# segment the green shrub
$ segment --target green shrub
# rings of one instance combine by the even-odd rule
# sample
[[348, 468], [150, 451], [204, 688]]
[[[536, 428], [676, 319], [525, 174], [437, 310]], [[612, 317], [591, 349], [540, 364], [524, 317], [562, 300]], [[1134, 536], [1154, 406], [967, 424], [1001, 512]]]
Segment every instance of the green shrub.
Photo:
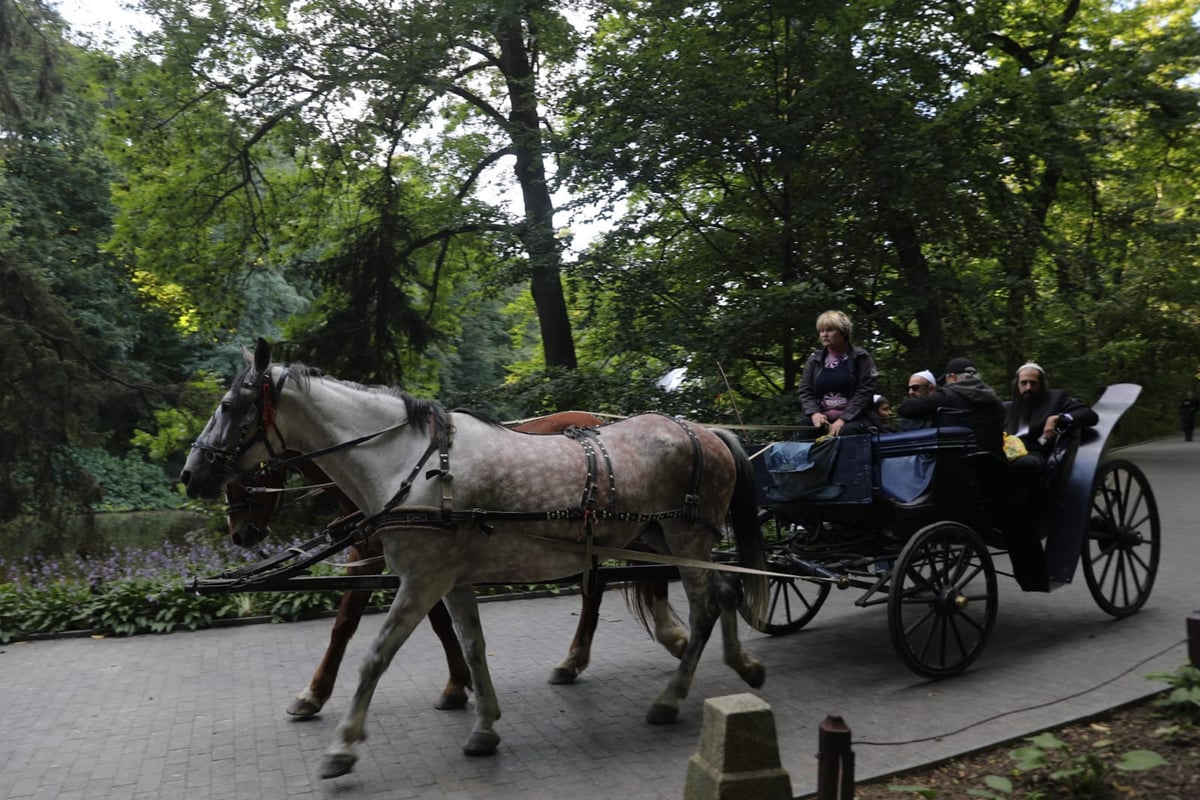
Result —
[[1200, 721], [1200, 669], [1187, 663], [1174, 671], [1169, 672], [1161, 671], [1148, 674], [1147, 679], [1165, 682], [1172, 688], [1165, 696], [1156, 701], [1155, 706], [1169, 716], [1182, 723], [1193, 725]]

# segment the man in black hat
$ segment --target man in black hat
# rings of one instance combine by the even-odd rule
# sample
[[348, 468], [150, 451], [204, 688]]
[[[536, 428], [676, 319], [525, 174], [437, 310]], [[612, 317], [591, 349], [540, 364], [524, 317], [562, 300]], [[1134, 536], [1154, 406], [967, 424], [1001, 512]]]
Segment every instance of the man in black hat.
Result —
[[[1003, 455], [1003, 434], [1004, 412], [1003, 405], [993, 389], [981, 379], [971, 359], [957, 356], [947, 363], [941, 386], [924, 396], [914, 395], [907, 398], [900, 404], [898, 412], [901, 417], [914, 420], [926, 420], [967, 427], [974, 432], [976, 444], [979, 448], [999, 455]], [[939, 418], [939, 410], [953, 410]]]

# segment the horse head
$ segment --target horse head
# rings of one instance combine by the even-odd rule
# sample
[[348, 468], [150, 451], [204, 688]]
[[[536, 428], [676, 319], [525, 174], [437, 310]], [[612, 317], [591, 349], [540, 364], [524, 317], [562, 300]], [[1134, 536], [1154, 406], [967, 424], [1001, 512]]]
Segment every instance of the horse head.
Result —
[[263, 470], [253, 478], [253, 487], [249, 487], [240, 480], [232, 480], [224, 486], [226, 502], [226, 520], [232, 543], [242, 547], [254, 547], [265, 539], [270, 533], [270, 520], [279, 503], [280, 493], [271, 491], [254, 491], [254, 489], [279, 489], [285, 485], [285, 470]]
[[270, 372], [270, 345], [261, 337], [253, 356], [245, 349], [246, 366], [236, 377], [190, 450], [180, 477], [190, 498], [216, 498], [227, 483], [245, 469], [243, 463], [252, 463], [254, 454], [261, 456], [265, 447], [266, 454], [274, 455], [269, 436], [275, 429], [275, 410], [282, 381], [274, 382]]

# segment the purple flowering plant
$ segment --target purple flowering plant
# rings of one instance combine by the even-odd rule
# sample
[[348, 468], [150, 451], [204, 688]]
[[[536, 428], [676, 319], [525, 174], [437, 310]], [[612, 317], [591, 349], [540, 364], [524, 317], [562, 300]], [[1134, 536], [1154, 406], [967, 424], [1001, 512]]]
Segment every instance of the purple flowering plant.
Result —
[[[277, 592], [252, 594], [200, 595], [190, 588], [193, 579], [217, 574], [261, 559], [263, 554], [236, 547], [224, 538], [190, 534], [182, 544], [165, 542], [153, 548], [115, 550], [102, 556], [69, 556], [57, 558], [30, 556], [8, 561], [0, 559], [0, 642], [72, 632], [124, 635], [206, 627], [221, 619], [265, 615], [280, 620], [296, 619], [337, 607], [340, 592]], [[332, 574], [334, 568], [320, 563], [310, 571], [314, 574]], [[280, 549], [299, 542], [277, 544]]]

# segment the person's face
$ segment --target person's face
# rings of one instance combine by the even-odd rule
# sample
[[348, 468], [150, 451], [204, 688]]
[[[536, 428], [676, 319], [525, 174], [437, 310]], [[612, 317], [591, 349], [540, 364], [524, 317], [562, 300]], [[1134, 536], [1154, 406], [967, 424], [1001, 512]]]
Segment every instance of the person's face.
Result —
[[933, 385], [923, 378], [915, 377], [910, 379], [907, 389], [909, 397], [926, 397], [933, 389]]
[[889, 402], [882, 402], [877, 408], [878, 415], [886, 420], [891, 418], [893, 414], [892, 409]]
[[1025, 399], [1031, 399], [1039, 393], [1041, 389], [1041, 376], [1038, 370], [1031, 368], [1019, 370], [1017, 381], [1018, 392]]
[[835, 350], [842, 350], [846, 349], [846, 339], [839, 329], [831, 327], [818, 329], [819, 338], [823, 347], [831, 348]]

